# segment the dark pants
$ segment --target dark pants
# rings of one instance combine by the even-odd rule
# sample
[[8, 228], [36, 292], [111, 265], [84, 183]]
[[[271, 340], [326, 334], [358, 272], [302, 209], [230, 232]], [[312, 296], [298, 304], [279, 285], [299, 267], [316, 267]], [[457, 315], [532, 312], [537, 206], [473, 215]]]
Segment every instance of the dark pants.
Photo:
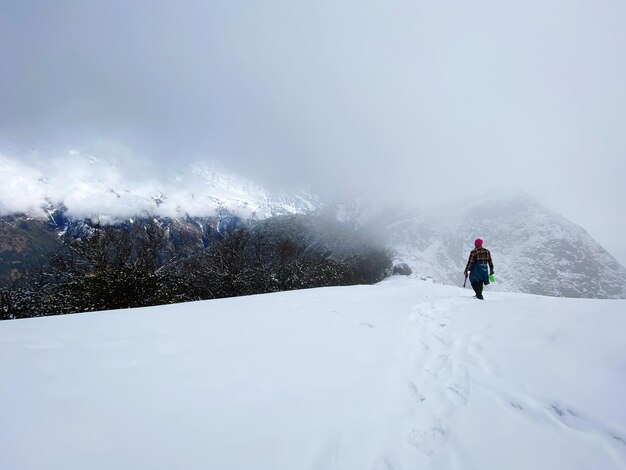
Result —
[[478, 282], [471, 283], [472, 287], [476, 294], [477, 298], [482, 300], [483, 298], [482, 292], [483, 290], [483, 281], [476, 281]]

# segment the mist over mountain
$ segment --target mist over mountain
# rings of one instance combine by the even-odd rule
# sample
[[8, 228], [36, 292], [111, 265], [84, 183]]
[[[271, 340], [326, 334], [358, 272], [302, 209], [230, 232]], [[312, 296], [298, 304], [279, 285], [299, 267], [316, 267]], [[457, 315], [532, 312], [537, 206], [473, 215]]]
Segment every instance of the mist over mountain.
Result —
[[[24, 267], [32, 266], [61, 242], [60, 235], [80, 236], [85, 227], [92, 223], [125, 224], [134, 219], [157, 217], [175, 233], [186, 233], [181, 238], [196, 244], [207, 244], [212, 230], [217, 233], [237, 224], [236, 220], [251, 221], [292, 214], [317, 214], [316, 223], [322, 223], [325, 217], [351, 225], [359, 237], [391, 248], [395, 254], [395, 261], [407, 263], [418, 277], [432, 279], [439, 284], [462, 285], [462, 273], [474, 239], [480, 236], [493, 254], [497, 280], [489, 289], [556, 296], [608, 298], [626, 297], [626, 270], [582, 228], [543, 206], [525, 193], [510, 191], [493, 191], [480, 197], [426, 210], [356, 198], [340, 204], [323, 204], [321, 199], [308, 193], [276, 194], [251, 181], [228, 172], [218, 166], [199, 163], [185, 166], [165, 180], [141, 179], [139, 175], [127, 175], [113, 162], [76, 151], [69, 154], [67, 171], [20, 167], [14, 160], [4, 159], [5, 169], [13, 172], [0, 192], [3, 216], [0, 231], [0, 254], [4, 264], [3, 275], [12, 278]], [[328, 224], [329, 240], [341, 252], [340, 245], [353, 243], [344, 237], [331, 241], [332, 224]]]
[[[0, 214], [47, 215], [43, 208], [64, 206], [68, 217], [117, 221], [140, 214], [179, 218], [209, 216], [226, 199], [243, 215], [255, 218], [318, 208], [316, 197], [328, 204], [364, 195], [377, 201], [413, 201], [424, 208], [436, 202], [451, 202], [501, 187], [519, 189], [584, 228], [622, 264], [626, 264], [625, 184], [626, 60], [626, 2], [606, 2], [600, 7], [592, 2], [384, 2], [369, 0], [307, 3], [277, 1], [251, 2], [146, 1], [68, 2], [5, 0], [0, 4], [0, 55], [5, 73], [0, 74], [0, 194]], [[218, 172], [236, 174], [236, 183], [222, 177], [213, 189], [210, 175], [198, 169], [197, 161], [217, 162]]]
[[475, 239], [480, 237], [491, 252], [495, 263], [496, 281], [488, 289], [545, 295], [571, 297], [626, 298], [626, 269], [622, 266], [582, 228], [543, 206], [525, 193], [510, 191], [495, 191], [473, 200], [440, 207], [425, 212], [386, 206], [369, 201], [357, 200], [335, 206], [333, 210], [341, 220], [354, 222], [355, 226], [383, 233], [389, 246], [394, 249], [396, 262], [406, 262], [418, 277], [430, 278], [439, 283], [457, 285], [463, 284], [463, 271]]
[[305, 192], [287, 193], [270, 191], [258, 184], [226, 170], [215, 162], [199, 162], [183, 165], [172, 171], [159, 175], [149, 173], [146, 166], [130, 166], [122, 160], [98, 157], [76, 150], [71, 150], [52, 163], [39, 161], [26, 163], [0, 155], [0, 173], [3, 183], [0, 187], [0, 215], [26, 213], [38, 218], [50, 216], [50, 211], [63, 205], [65, 215], [74, 218], [87, 218], [104, 223], [115, 223], [131, 217], [150, 215], [175, 218], [215, 216], [220, 210], [226, 209], [243, 218], [265, 218], [271, 216], [309, 212], [320, 207], [320, 202], [312, 195]]

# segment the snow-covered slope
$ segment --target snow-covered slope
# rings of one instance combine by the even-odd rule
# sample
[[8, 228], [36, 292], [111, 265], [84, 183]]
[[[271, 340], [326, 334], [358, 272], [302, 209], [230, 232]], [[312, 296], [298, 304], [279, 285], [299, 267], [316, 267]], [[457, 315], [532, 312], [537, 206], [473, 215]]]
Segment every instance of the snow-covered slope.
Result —
[[0, 469], [206, 469], [271, 470], [318, 469], [322, 470], [405, 469], [609, 470], [626, 468], [626, 341], [626, 301], [553, 298], [491, 292], [483, 302], [471, 298], [469, 290], [396, 277], [377, 285], [319, 289], [132, 310], [0, 322]]
[[334, 210], [339, 217], [379, 233], [384, 233], [390, 246], [395, 250], [397, 261], [409, 264], [418, 277], [429, 277], [440, 283], [458, 285], [463, 282], [463, 270], [475, 238], [480, 237], [485, 240], [485, 246], [491, 250], [495, 265], [497, 282], [493, 286], [496, 290], [571, 297], [626, 298], [626, 270], [583, 229], [556, 213], [544, 207], [523, 193], [508, 191], [497, 191], [478, 199], [437, 208], [429, 211], [408, 211], [364, 201], [354, 201], [338, 206]]

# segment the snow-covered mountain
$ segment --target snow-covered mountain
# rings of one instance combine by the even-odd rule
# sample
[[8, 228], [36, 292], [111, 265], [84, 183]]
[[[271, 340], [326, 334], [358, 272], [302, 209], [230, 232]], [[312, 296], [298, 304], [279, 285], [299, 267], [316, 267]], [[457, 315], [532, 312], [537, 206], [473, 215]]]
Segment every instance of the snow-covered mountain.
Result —
[[27, 165], [0, 155], [0, 272], [0, 286], [10, 284], [23, 277], [27, 270], [37, 269], [50, 255], [59, 249], [64, 235], [76, 238], [91, 233], [94, 223], [113, 224], [123, 228], [138, 223], [148, 223], [155, 218], [165, 227], [172, 243], [182, 252], [188, 251], [183, 245], [207, 245], [222, 232], [227, 232], [240, 224], [242, 220], [253, 221], [281, 215], [312, 213], [322, 205], [315, 197], [307, 193], [281, 194], [272, 192], [261, 186], [211, 164], [199, 163], [183, 167], [169, 175], [154, 178], [149, 174], [137, 174], [122, 163], [74, 151], [52, 164]]
[[[243, 218], [265, 218], [281, 215], [309, 213], [321, 207], [319, 200], [311, 194], [303, 192], [299, 192], [291, 194], [275, 194], [255, 183], [227, 172], [205, 164], [196, 164], [189, 168], [187, 172], [182, 172], [176, 175], [175, 180], [185, 186], [200, 188], [200, 193], [191, 193], [189, 198], [185, 201], [176, 200], [175, 214], [188, 213], [188, 208], [192, 207], [194, 212], [202, 212], [202, 208], [213, 207], [217, 211], [221, 209], [226, 210]], [[167, 199], [161, 203], [167, 207]]]
[[562, 299], [486, 291], [486, 301], [472, 300], [470, 290], [396, 277], [374, 286], [316, 289], [149, 308], [0, 322], [0, 468], [16, 470], [134, 469], [309, 470], [469, 469], [546, 470], [616, 470], [626, 468], [626, 341], [626, 300]]
[[[207, 238], [209, 229], [231, 226], [238, 218], [252, 220], [287, 214], [299, 214], [325, 211], [385, 240], [396, 253], [396, 261], [408, 263], [418, 277], [434, 279], [438, 283], [458, 285], [463, 282], [462, 272], [474, 238], [481, 237], [492, 252], [496, 268], [496, 283], [492, 287], [498, 290], [573, 297], [626, 298], [626, 270], [580, 227], [541, 205], [526, 195], [515, 192], [490, 193], [483, 198], [425, 211], [417, 211], [358, 199], [324, 208], [318, 198], [306, 193], [276, 194], [254, 183], [211, 165], [201, 163], [185, 167], [161, 180], [122, 174], [118, 163], [73, 151], [62, 168], [35, 169], [22, 167], [0, 156], [0, 173], [4, 184], [0, 188], [0, 214], [26, 213], [35, 217], [46, 218], [57, 233], [80, 231], [85, 219], [119, 223], [136, 216], [164, 217], [179, 231], [200, 231], [191, 238]], [[18, 235], [25, 241], [17, 249], [12, 241], [22, 225], [22, 220], [0, 218], [0, 261], [24, 263], [33, 247], [27, 240], [41, 237], [22, 233]]]
[[354, 200], [332, 208], [338, 217], [381, 235], [396, 253], [396, 261], [409, 263], [417, 277], [429, 277], [440, 283], [458, 285], [463, 283], [463, 270], [475, 238], [483, 238], [495, 261], [496, 282], [492, 287], [498, 290], [570, 297], [626, 298], [626, 270], [582, 228], [543, 206], [525, 194], [517, 192], [499, 191], [488, 194], [482, 198], [426, 211], [411, 211], [360, 200]]
[[24, 213], [42, 217], [62, 206], [67, 217], [97, 219], [103, 222], [114, 222], [139, 215], [153, 215], [172, 218], [199, 217], [213, 216], [225, 211], [245, 219], [256, 218], [261, 219], [278, 215], [304, 213], [316, 210], [321, 204], [313, 195], [303, 192], [288, 194], [276, 193], [213, 164], [198, 163], [182, 167], [168, 175], [133, 174], [121, 163], [74, 151], [52, 166], [26, 166], [13, 160], [0, 156], [0, 177], [4, 184], [0, 191], [0, 215]]

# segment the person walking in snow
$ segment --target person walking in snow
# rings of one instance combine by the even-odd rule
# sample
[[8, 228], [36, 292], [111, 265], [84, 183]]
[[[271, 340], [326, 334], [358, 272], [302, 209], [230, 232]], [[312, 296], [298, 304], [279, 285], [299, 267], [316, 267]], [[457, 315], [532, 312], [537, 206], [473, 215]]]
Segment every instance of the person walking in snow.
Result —
[[474, 241], [475, 248], [470, 253], [469, 258], [464, 272], [465, 278], [469, 274], [469, 279], [478, 299], [484, 300], [482, 293], [484, 285], [488, 285], [490, 283], [489, 276], [494, 274], [494, 268], [490, 252], [483, 247], [483, 240], [479, 238]]

